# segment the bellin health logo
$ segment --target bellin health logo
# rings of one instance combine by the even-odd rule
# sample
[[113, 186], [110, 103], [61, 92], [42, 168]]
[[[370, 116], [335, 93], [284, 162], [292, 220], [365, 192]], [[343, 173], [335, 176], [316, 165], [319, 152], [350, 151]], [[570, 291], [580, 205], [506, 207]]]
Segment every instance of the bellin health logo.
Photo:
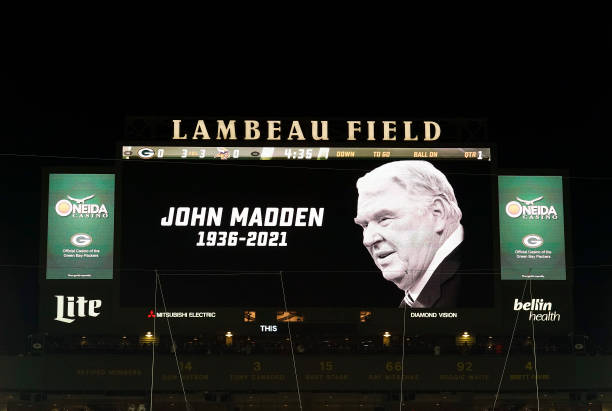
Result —
[[523, 219], [534, 220], [549, 220], [551, 219], [556, 220], [558, 217], [555, 207], [552, 205], [537, 205], [534, 203], [538, 202], [544, 198], [543, 195], [531, 200], [524, 200], [516, 196], [517, 201], [513, 200], [507, 203], [505, 209], [507, 215], [512, 218], [517, 218], [522, 216]]
[[83, 198], [74, 198], [68, 195], [66, 197], [73, 202], [71, 202], [65, 199], [62, 199], [57, 202], [55, 206], [55, 210], [57, 214], [63, 217], [69, 216], [83, 218], [108, 218], [108, 212], [106, 206], [103, 204], [100, 205], [96, 204], [86, 204], [85, 202], [93, 198], [96, 194], [92, 194]]
[[[560, 315], [556, 311], [552, 311], [552, 302], [546, 302], [542, 299], [533, 299], [529, 302], [522, 303], [517, 299], [515, 299], [514, 304], [514, 311], [518, 311], [522, 310], [526, 311], [530, 311], [529, 316], [529, 321], [546, 321], [553, 322], [560, 321]], [[534, 314], [534, 311], [549, 311], [546, 313]]]

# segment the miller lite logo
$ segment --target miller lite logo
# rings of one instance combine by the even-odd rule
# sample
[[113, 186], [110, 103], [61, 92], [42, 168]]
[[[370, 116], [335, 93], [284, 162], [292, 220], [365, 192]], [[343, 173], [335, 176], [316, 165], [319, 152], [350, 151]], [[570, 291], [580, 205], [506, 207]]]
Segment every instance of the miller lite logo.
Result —
[[83, 296], [76, 297], [72, 296], [55, 295], [56, 301], [56, 316], [54, 320], [69, 324], [74, 322], [77, 317], [98, 317], [101, 313], [100, 309], [102, 304], [102, 300], [88, 300]]

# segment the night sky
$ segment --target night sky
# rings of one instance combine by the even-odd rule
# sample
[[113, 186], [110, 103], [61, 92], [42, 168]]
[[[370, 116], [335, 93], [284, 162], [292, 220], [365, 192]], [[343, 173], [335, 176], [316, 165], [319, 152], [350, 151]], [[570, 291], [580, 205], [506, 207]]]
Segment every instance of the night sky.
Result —
[[314, 59], [306, 55], [292, 59], [255, 57], [251, 60], [236, 58], [204, 60], [184, 69], [163, 70], [140, 64], [77, 65], [65, 70], [41, 68], [36, 74], [3, 71], [3, 101], [0, 154], [3, 200], [0, 204], [0, 332], [0, 350], [25, 345], [25, 336], [35, 331], [37, 307], [37, 274], [39, 265], [41, 168], [47, 166], [102, 165], [115, 156], [116, 142], [123, 138], [126, 115], [141, 115], [261, 117], [363, 118], [372, 117], [416, 118], [475, 117], [488, 119], [489, 141], [497, 145], [500, 169], [557, 169], [569, 174], [570, 203], [575, 285], [576, 334], [611, 335], [612, 301], [608, 296], [612, 287], [612, 225], [609, 210], [612, 200], [612, 153], [609, 149], [611, 101], [609, 56], [610, 50], [609, 34], [596, 26], [577, 32], [556, 27], [518, 35], [503, 33], [492, 37], [480, 32], [445, 40], [440, 48], [423, 47], [420, 51], [411, 43], [396, 39], [392, 48], [380, 47], [330, 50]]

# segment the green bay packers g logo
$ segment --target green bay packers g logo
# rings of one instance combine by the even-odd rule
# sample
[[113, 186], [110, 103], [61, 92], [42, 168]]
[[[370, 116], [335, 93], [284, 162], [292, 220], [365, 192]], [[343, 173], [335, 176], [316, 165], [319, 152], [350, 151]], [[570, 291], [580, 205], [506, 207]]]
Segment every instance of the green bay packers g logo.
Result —
[[92, 242], [92, 237], [89, 235], [85, 233], [78, 233], [73, 235], [72, 235], [70, 239], [71, 244], [77, 247], [84, 247], [89, 246]]
[[155, 154], [155, 152], [151, 149], [146, 147], [139, 150], [138, 151], [138, 155], [140, 158], [147, 159], [152, 158]]
[[523, 245], [524, 245], [529, 248], [537, 248], [541, 246], [544, 242], [542, 237], [536, 234], [527, 234], [522, 240]]

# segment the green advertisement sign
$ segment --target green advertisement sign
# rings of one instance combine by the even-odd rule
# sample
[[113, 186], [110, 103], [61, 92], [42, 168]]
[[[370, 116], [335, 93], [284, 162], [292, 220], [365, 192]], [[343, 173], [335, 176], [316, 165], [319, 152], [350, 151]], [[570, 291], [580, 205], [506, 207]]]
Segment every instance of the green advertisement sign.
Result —
[[115, 176], [111, 174], [49, 174], [49, 191], [46, 279], [113, 279], [113, 253]]
[[566, 280], [562, 177], [558, 176], [499, 176], [499, 197], [501, 276], [502, 280]]

